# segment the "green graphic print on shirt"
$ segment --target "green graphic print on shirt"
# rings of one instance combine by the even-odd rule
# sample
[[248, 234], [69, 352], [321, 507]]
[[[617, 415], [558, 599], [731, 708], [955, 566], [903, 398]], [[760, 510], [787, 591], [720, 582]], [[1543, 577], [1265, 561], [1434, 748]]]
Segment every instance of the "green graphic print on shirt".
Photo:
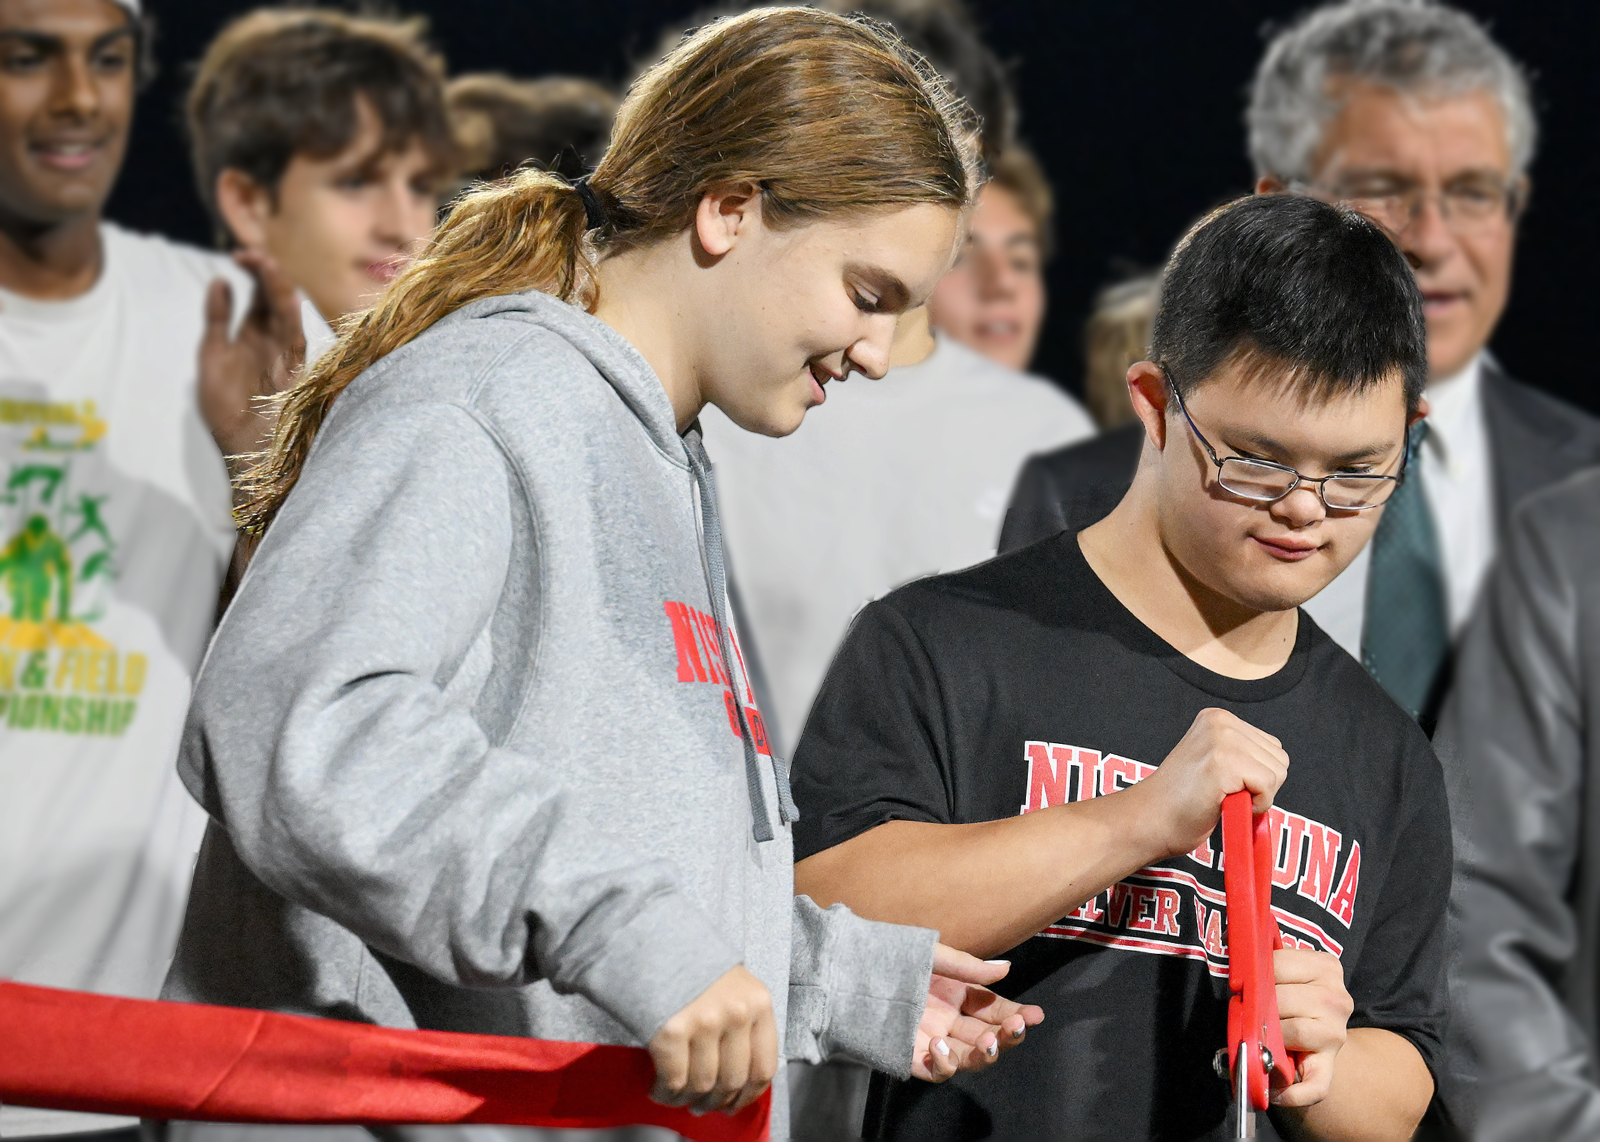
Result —
[[117, 543], [104, 516], [110, 493], [98, 494], [88, 477], [104, 469], [97, 454], [107, 428], [92, 401], [61, 402], [0, 398], [0, 434], [11, 447], [0, 495], [0, 723], [10, 730], [121, 736], [134, 719], [148, 664], [143, 653], [122, 652], [95, 627], [106, 616], [117, 571]]

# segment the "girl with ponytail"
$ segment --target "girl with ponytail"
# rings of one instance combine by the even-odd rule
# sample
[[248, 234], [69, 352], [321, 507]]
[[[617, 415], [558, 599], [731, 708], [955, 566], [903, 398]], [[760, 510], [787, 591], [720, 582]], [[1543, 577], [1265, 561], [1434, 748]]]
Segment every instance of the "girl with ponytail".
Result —
[[1041, 1015], [985, 991], [1005, 970], [936, 944], [935, 932], [871, 922], [794, 897], [787, 768], [770, 746], [728, 605], [715, 493], [695, 417], [710, 402], [749, 431], [786, 435], [837, 379], [884, 372], [897, 315], [923, 302], [950, 262], [977, 185], [973, 125], [945, 85], [881, 26], [808, 9], [774, 7], [704, 27], [638, 81], [620, 111], [605, 159], [580, 185], [530, 170], [461, 199], [430, 246], [287, 397], [270, 451], [250, 474], [241, 516], [261, 542], [202, 668], [179, 762], [185, 783], [212, 817], [167, 997], [426, 1027], [649, 1046], [657, 1066], [657, 1098], [707, 1109], [739, 1109], [777, 1077], [774, 1133], [786, 1134], [780, 1060], [846, 1052], [889, 1073], [938, 1080], [991, 1061]]

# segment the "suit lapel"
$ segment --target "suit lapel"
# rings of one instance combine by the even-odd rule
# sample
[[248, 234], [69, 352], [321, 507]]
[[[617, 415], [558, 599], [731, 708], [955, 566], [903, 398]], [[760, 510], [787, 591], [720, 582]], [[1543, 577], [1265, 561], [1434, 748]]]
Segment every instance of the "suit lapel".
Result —
[[1494, 514], [1497, 537], [1503, 537], [1510, 510], [1526, 496], [1564, 477], [1576, 468], [1594, 461], [1586, 456], [1570, 456], [1571, 444], [1576, 434], [1575, 425], [1549, 414], [1524, 385], [1509, 378], [1492, 359], [1484, 360], [1480, 391], [1490, 447], [1491, 476], [1495, 495]]

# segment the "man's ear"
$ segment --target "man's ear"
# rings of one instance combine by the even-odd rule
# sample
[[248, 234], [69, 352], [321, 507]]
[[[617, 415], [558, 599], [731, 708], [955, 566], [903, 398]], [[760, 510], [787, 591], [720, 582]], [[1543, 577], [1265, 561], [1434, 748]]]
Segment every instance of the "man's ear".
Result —
[[1167, 405], [1170, 398], [1170, 390], [1165, 374], [1160, 367], [1148, 361], [1134, 363], [1128, 370], [1127, 377], [1130, 398], [1135, 412], [1145, 427], [1147, 438], [1159, 452], [1164, 449], [1167, 430]]
[[214, 198], [223, 222], [238, 245], [249, 250], [264, 250], [267, 242], [267, 221], [276, 209], [271, 192], [248, 175], [235, 168], [226, 168], [218, 174], [214, 189]]
[[742, 236], [748, 235], [761, 222], [761, 200], [759, 187], [748, 182], [712, 188], [701, 197], [695, 216], [695, 236], [701, 249], [711, 258], [718, 258], [729, 252]]

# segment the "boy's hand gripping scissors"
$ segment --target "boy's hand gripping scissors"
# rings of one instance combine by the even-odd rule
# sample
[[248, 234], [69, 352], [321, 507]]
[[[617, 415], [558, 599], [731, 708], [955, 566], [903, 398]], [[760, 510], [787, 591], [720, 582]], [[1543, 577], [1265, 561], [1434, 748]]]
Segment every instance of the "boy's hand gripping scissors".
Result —
[[1271, 908], [1274, 839], [1267, 815], [1253, 816], [1251, 793], [1241, 790], [1223, 799], [1222, 817], [1228, 926], [1229, 980], [1228, 1047], [1213, 1062], [1220, 1076], [1231, 1078], [1234, 1094], [1236, 1138], [1255, 1137], [1255, 1112], [1268, 1110], [1271, 1079], [1275, 1074], [1285, 1086], [1296, 1080], [1297, 1060], [1284, 1048], [1276, 1000], [1273, 950], [1282, 947], [1282, 937]]

